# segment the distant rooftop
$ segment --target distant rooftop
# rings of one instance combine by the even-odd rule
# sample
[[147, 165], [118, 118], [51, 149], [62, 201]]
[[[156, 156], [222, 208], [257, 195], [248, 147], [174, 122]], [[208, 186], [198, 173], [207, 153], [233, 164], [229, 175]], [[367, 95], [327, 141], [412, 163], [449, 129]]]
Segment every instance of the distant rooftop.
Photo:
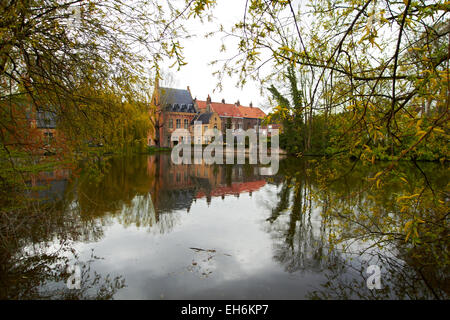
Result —
[[162, 105], [171, 104], [193, 104], [193, 100], [191, 95], [189, 91], [185, 89], [178, 89], [161, 87], [160, 89], [159, 87], [160, 100]]
[[[261, 109], [257, 107], [241, 106], [242, 105], [237, 106], [234, 104], [229, 104], [221, 102], [211, 102], [211, 109], [219, 114], [219, 116], [226, 117], [249, 118], [258, 118], [260, 119], [265, 117], [266, 115]], [[207, 101], [196, 100], [199, 109], [205, 109], [207, 105]]]
[[179, 112], [196, 113], [194, 106], [194, 102], [190, 93], [188, 90], [171, 88], [159, 87], [160, 102], [163, 107], [165, 111], [174, 112]]
[[194, 122], [196, 121], [201, 121], [203, 125], [204, 124], [209, 124], [211, 118], [214, 113], [212, 112], [206, 112], [199, 114], [195, 116], [193, 120], [191, 121], [191, 125], [196, 123]]

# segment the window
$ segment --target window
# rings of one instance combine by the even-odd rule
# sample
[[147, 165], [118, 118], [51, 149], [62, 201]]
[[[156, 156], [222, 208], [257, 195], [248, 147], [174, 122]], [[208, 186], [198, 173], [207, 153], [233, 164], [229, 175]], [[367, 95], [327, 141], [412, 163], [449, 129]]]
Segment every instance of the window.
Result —
[[176, 119], [176, 128], [178, 128], [176, 129], [181, 128], [181, 120], [180, 119]]
[[214, 127], [214, 129], [217, 129], [217, 124], [215, 124]]
[[184, 119], [184, 129], [188, 129], [188, 119]]
[[169, 119], [169, 128], [173, 128], [173, 119]]

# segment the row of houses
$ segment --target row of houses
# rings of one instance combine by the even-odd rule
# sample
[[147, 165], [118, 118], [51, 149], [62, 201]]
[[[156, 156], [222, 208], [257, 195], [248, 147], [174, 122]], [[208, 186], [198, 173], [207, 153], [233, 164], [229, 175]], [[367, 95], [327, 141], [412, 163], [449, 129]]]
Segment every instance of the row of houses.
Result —
[[[178, 129], [184, 129], [188, 131], [190, 136], [194, 137], [194, 125], [201, 122], [203, 133], [210, 129], [219, 129], [225, 137], [226, 130], [230, 129], [234, 132], [241, 130], [254, 129], [256, 130], [263, 129], [262, 121], [267, 115], [259, 108], [253, 106], [251, 102], [248, 106], [242, 106], [239, 101], [232, 104], [226, 103], [224, 99], [220, 102], [213, 102], [209, 94], [206, 100], [202, 101], [192, 97], [189, 86], [187, 89], [180, 89], [160, 87], [157, 80], [152, 97], [152, 107], [151, 117], [155, 127], [149, 132], [148, 139], [148, 145], [162, 147], [173, 147], [177, 142], [171, 140], [172, 133]], [[211, 137], [203, 136], [197, 141], [191, 140], [195, 143], [200, 144], [206, 144], [210, 141]]]

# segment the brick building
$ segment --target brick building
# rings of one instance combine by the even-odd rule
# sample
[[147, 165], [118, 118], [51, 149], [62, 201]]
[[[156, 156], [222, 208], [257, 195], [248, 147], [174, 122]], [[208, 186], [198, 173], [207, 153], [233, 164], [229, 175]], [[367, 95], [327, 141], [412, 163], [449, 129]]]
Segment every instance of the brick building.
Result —
[[194, 100], [195, 105], [198, 110], [210, 110], [216, 112], [219, 116], [221, 120], [221, 129], [224, 135], [226, 129], [239, 130], [239, 129], [246, 130], [252, 128], [257, 129], [260, 127], [262, 119], [267, 115], [258, 107], [253, 107], [252, 103], [248, 106], [242, 106], [239, 101], [233, 104], [227, 104], [223, 98], [221, 102], [212, 102], [209, 94], [206, 101]]
[[[210, 109], [201, 109], [191, 122], [190, 132], [192, 137], [195, 144], [206, 144], [212, 141], [213, 135], [208, 135], [208, 130], [216, 129], [221, 130], [221, 119], [219, 115], [215, 112], [211, 112]], [[198, 137], [194, 137], [194, 129], [195, 125], [201, 123], [202, 129], [202, 138]]]
[[[148, 145], [162, 147], [172, 147], [178, 142], [170, 140], [172, 133], [177, 129], [186, 129], [186, 135], [194, 136], [194, 126], [196, 121], [202, 121], [202, 132], [215, 128], [221, 130], [225, 141], [226, 129], [230, 129], [234, 131], [243, 130], [254, 129], [258, 130], [261, 126], [262, 119], [267, 115], [258, 107], [253, 107], [252, 103], [248, 106], [242, 106], [239, 101], [233, 104], [227, 104], [222, 98], [222, 102], [212, 102], [210, 96], [204, 101], [193, 99], [188, 86], [186, 90], [182, 89], [166, 88], [160, 87], [157, 80], [152, 98], [152, 107], [150, 111], [150, 117], [154, 123], [154, 128], [148, 135]], [[211, 137], [205, 137], [202, 142], [196, 141], [192, 142], [204, 144], [211, 141]], [[188, 138], [185, 136], [180, 139]]]
[[183, 89], [166, 88], [160, 87], [157, 80], [152, 99], [152, 108], [150, 117], [153, 118], [154, 126], [154, 130], [148, 133], [148, 144], [151, 145], [161, 147], [173, 147], [176, 142], [171, 142], [171, 134], [177, 129], [185, 129], [189, 132], [191, 122], [197, 114], [189, 88], [185, 90]]

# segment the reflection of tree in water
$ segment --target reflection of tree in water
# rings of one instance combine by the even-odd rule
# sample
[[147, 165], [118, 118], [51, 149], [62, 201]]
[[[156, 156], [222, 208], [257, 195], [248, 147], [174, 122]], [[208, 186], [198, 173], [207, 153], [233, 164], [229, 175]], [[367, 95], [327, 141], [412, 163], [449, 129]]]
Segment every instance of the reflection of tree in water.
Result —
[[123, 205], [122, 209], [116, 216], [120, 223], [125, 226], [133, 226], [145, 228], [150, 232], [156, 232], [161, 234], [170, 232], [181, 218], [181, 212], [175, 212], [158, 214], [155, 209], [151, 195], [150, 193], [145, 195], [138, 195], [133, 198], [130, 205]]
[[[450, 293], [449, 265], [445, 263], [438, 265], [423, 262], [430, 258], [430, 252], [417, 248], [410, 250], [405, 246], [404, 237], [388, 236], [380, 232], [382, 220], [376, 218], [389, 216], [395, 209], [389, 205], [395, 201], [395, 195], [400, 193], [401, 189], [395, 185], [370, 193], [366, 191], [362, 177], [368, 176], [365, 168], [356, 167], [351, 175], [344, 176], [322, 190], [319, 181], [320, 177], [313, 167], [309, 168], [308, 161], [299, 161], [293, 165], [280, 164], [280, 175], [285, 177], [277, 196], [278, 201], [272, 208], [271, 215], [267, 218], [268, 230], [274, 240], [274, 257], [290, 272], [305, 270], [323, 273], [327, 278], [321, 288], [311, 292], [310, 298], [396, 298], [407, 299], [428, 298], [435, 299], [448, 298]], [[366, 287], [366, 269], [369, 264], [379, 264], [382, 268], [382, 273], [384, 289], [372, 291]], [[411, 181], [418, 181], [417, 171], [406, 166], [404, 175]], [[345, 217], [367, 215], [366, 220], [355, 219], [353, 224]], [[345, 200], [345, 196], [356, 190], [360, 192], [357, 197]], [[347, 172], [348, 168], [338, 165], [337, 172]], [[435, 189], [446, 186], [439, 186], [439, 178], [428, 183], [436, 183]], [[445, 253], [445, 246], [439, 249], [438, 254]], [[336, 235], [344, 240], [335, 239]]]
[[108, 166], [109, 170], [98, 181], [93, 181], [89, 175], [82, 175], [74, 184], [75, 192], [74, 207], [80, 214], [83, 220], [100, 222], [104, 226], [117, 221], [126, 227], [133, 226], [146, 229], [151, 232], [165, 233], [170, 231], [180, 219], [179, 209], [188, 210], [194, 198], [193, 190], [186, 189], [178, 190], [170, 190], [170, 184], [165, 183], [167, 172], [162, 170], [169, 166], [170, 158], [160, 155], [144, 157], [134, 156], [109, 159]]
[[[68, 276], [65, 271], [72, 257], [76, 259], [76, 253], [73, 247], [73, 242], [95, 240], [102, 238], [103, 230], [96, 225], [82, 220], [75, 211], [65, 209], [64, 205], [58, 203], [51, 206], [47, 204], [45, 208], [36, 203], [34, 209], [26, 213], [22, 211], [15, 216], [10, 216], [6, 222], [5, 217], [1, 216], [2, 238], [0, 253], [0, 299], [47, 299], [51, 298], [60, 299], [104, 299], [111, 298], [123, 285], [123, 279], [119, 277], [113, 278], [107, 276], [103, 279], [97, 274], [91, 275], [90, 265], [92, 261], [88, 261], [84, 270], [81, 289], [76, 291], [68, 291], [64, 288]], [[92, 260], [98, 258], [92, 256]]]
[[325, 224], [317, 214], [312, 210], [310, 194], [311, 190], [304, 180], [302, 182], [302, 176], [299, 174], [294, 177], [288, 176], [282, 185], [277, 198], [280, 200], [272, 210], [271, 216], [266, 220], [269, 222], [268, 230], [271, 234], [274, 241], [274, 258], [280, 262], [288, 272], [295, 272], [303, 270], [309, 270], [318, 272], [324, 269], [334, 267], [342, 262], [342, 259], [336, 251], [328, 251], [327, 237]]
[[[312, 299], [412, 299], [448, 299], [450, 285], [448, 277], [448, 270], [428, 270], [415, 266], [412, 262], [407, 263], [408, 258], [402, 255], [398, 256], [394, 256], [379, 252], [371, 253], [367, 262], [357, 264], [356, 260], [351, 261], [347, 260], [339, 268], [327, 270], [326, 275], [327, 281], [322, 284], [320, 289], [318, 288], [309, 293], [308, 297]], [[381, 272], [381, 289], [368, 289], [366, 282], [370, 275], [366, 273], [367, 267], [372, 264], [380, 266]], [[437, 273], [440, 273], [440, 281], [435, 281], [431, 280]], [[342, 274], [350, 274], [351, 272], [352, 276], [343, 277]]]
[[247, 182], [258, 181], [265, 181], [259, 174], [256, 166], [247, 164], [243, 165], [208, 165], [203, 163], [188, 165], [173, 165], [169, 154], [160, 154], [155, 156], [112, 158], [108, 163], [109, 171], [103, 174], [99, 180], [93, 181], [89, 175], [82, 175], [74, 185], [75, 192], [74, 205], [84, 220], [101, 220], [102, 226], [118, 220], [123, 226], [135, 226], [153, 232], [165, 233], [170, 231], [180, 219], [182, 211], [189, 212], [192, 204], [200, 197], [206, 197], [208, 204], [213, 196], [217, 196], [216, 192], [223, 192], [222, 196], [231, 193], [238, 196]]

